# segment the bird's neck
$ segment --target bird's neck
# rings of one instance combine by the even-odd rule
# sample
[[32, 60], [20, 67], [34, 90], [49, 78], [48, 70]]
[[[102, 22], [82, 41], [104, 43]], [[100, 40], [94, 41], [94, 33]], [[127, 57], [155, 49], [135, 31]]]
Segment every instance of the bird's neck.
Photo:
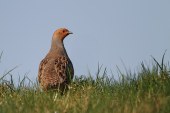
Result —
[[52, 38], [51, 47], [50, 51], [53, 52], [57, 52], [59, 54], [67, 54], [63, 43], [63, 40], [61, 40], [57, 38]]
[[63, 40], [61, 40], [57, 38], [52, 38], [51, 46], [51, 50], [59, 49], [63, 49], [64, 47]]

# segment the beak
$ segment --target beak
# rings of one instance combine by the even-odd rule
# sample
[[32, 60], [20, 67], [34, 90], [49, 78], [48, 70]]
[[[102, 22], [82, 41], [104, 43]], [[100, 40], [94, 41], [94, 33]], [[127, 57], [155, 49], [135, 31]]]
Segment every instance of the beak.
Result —
[[68, 34], [73, 34], [70, 30]]

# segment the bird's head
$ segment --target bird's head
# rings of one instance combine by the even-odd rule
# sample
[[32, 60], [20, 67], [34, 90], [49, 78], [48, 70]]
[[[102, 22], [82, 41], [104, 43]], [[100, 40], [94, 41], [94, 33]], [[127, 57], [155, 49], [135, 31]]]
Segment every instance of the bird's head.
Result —
[[70, 34], [74, 34], [67, 29], [65, 28], [60, 28], [56, 30], [53, 35], [53, 38], [56, 38], [62, 41], [64, 40], [64, 38]]

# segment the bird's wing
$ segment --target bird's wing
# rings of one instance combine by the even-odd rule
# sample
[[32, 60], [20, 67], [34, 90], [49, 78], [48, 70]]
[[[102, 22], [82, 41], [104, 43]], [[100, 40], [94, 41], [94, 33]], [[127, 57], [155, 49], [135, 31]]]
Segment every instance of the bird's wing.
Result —
[[72, 81], [74, 74], [74, 69], [71, 61], [68, 57], [68, 63], [66, 71], [67, 77], [68, 75], [68, 79], [67, 79], [69, 83], [71, 79]]
[[62, 83], [66, 81], [66, 76], [67, 78], [66, 74], [66, 70], [68, 63], [67, 58], [64, 56], [59, 56], [56, 60], [55, 58], [54, 67], [56, 74], [57, 77], [58, 75], [58, 80], [57, 81], [58, 83]]
[[72, 63], [68, 57], [64, 56], [59, 56], [61, 57], [57, 57], [59, 58], [55, 60], [55, 69], [57, 73], [60, 78], [60, 79], [64, 79], [66, 84], [70, 83], [70, 82], [73, 78], [74, 73], [74, 69]]
[[43, 59], [40, 63], [39, 67], [38, 76], [38, 80], [41, 85], [41, 80], [42, 82], [41, 78], [42, 80], [42, 75], [44, 75], [44, 70], [48, 61], [48, 59]]

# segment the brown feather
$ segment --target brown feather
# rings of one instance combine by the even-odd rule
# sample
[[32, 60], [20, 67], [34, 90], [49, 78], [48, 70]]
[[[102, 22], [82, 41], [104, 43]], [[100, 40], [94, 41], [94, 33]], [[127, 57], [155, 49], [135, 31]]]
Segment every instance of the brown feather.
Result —
[[58, 88], [60, 84], [61, 85], [68, 85], [72, 79], [74, 74], [74, 71], [73, 66], [70, 60], [64, 56], [61, 56], [55, 59], [49, 59], [51, 60], [46, 59], [46, 58], [42, 60], [40, 64], [39, 71], [38, 79], [40, 84], [44, 90], [47, 90], [51, 88]]

